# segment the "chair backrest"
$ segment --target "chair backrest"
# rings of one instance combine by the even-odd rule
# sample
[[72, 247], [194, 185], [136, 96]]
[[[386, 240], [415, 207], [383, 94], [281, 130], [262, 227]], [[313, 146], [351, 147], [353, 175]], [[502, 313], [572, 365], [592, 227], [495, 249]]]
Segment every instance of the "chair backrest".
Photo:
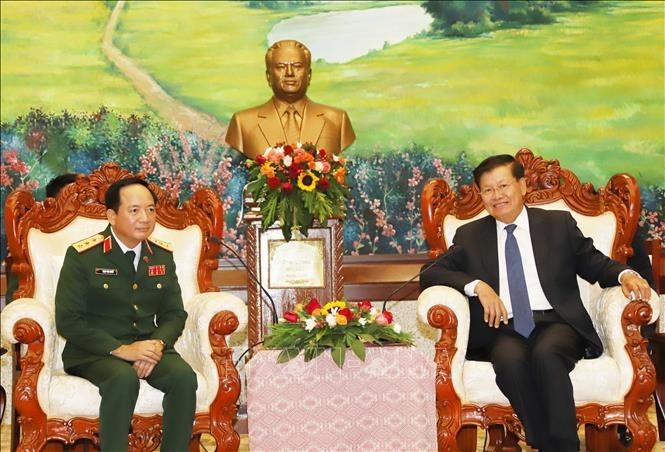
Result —
[[[545, 160], [541, 157], [536, 157], [529, 149], [523, 148], [518, 151], [515, 157], [524, 167], [527, 186], [526, 205], [547, 209], [568, 210], [575, 219], [581, 231], [593, 240], [596, 248], [614, 259], [624, 263], [632, 253], [631, 242], [636, 230], [639, 217], [640, 203], [639, 189], [636, 180], [628, 174], [619, 174], [612, 177], [606, 186], [596, 190], [590, 183], [581, 183], [574, 173], [561, 167], [557, 160]], [[458, 227], [488, 214], [483, 207], [478, 187], [474, 184], [464, 185], [455, 193], [442, 178], [428, 181], [423, 189], [421, 202], [424, 233], [430, 248], [429, 255], [433, 258], [443, 253], [451, 244]], [[587, 309], [589, 297], [600, 289], [578, 278], [581, 295]]]
[[[60, 271], [67, 248], [73, 243], [102, 231], [107, 225], [104, 197], [108, 186], [118, 180], [134, 176], [113, 163], [108, 163], [88, 176], [81, 175], [75, 183], [65, 186], [55, 198], [48, 198], [43, 202], [36, 202], [31, 193], [26, 191], [15, 191], [7, 197], [5, 209], [5, 220], [8, 244], [12, 258], [12, 271], [19, 279], [18, 289], [14, 293], [13, 299], [28, 297], [33, 298], [53, 310], [55, 292]], [[157, 224], [152, 236], [172, 244], [177, 273], [186, 309], [189, 298], [198, 293], [218, 290], [212, 283], [212, 271], [217, 268], [219, 245], [209, 237], [221, 238], [223, 224], [222, 205], [218, 196], [211, 189], [200, 189], [180, 207], [177, 199], [171, 197], [156, 184], [150, 183], [151, 188], [157, 196]], [[61, 353], [65, 340], [58, 338], [53, 363], [53, 369], [62, 369]]]

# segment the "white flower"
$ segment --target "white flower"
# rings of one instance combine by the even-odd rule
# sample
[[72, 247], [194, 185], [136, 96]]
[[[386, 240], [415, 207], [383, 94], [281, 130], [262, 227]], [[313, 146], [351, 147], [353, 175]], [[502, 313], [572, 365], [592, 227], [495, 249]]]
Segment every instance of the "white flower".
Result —
[[393, 329], [398, 335], [401, 331], [401, 325], [397, 323], [396, 323], [394, 324], [393, 325]]
[[375, 307], [372, 307], [370, 310], [370, 315], [372, 316], [376, 316], [378, 311], [377, 310]]
[[357, 321], [363, 326], [365, 326], [367, 322], [367, 319], [362, 317]]
[[293, 159], [291, 155], [286, 155], [283, 159], [283, 165], [288, 168], [289, 167], [292, 165], [292, 161]]
[[316, 320], [313, 318], [307, 318], [305, 322], [305, 330], [309, 332], [316, 327]]
[[266, 158], [273, 149], [272, 147], [267, 147], [264, 152], [263, 154], [264, 158], [265, 156]]
[[314, 166], [315, 166], [314, 169], [319, 172], [322, 172], [323, 170], [323, 162], [317, 161]]
[[337, 325], [336, 316], [333, 314], [328, 314], [325, 319], [329, 327], [334, 327]]

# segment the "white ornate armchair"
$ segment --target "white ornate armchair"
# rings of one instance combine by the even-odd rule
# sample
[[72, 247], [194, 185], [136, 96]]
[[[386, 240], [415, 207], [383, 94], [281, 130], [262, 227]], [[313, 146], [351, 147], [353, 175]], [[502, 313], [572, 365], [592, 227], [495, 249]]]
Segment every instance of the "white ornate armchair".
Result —
[[[107, 163], [87, 177], [81, 176], [76, 182], [65, 187], [56, 198], [37, 203], [28, 191], [15, 191], [6, 199], [5, 218], [9, 248], [13, 258], [12, 272], [19, 277], [19, 285], [13, 300], [1, 313], [3, 339], [12, 343], [21, 342], [20, 374], [12, 392], [21, 432], [18, 451], [39, 450], [50, 440], [71, 443], [84, 438], [98, 444], [98, 414], [100, 399], [97, 388], [87, 381], [64, 373], [61, 355], [65, 340], [56, 333], [54, 322], [54, 298], [57, 281], [67, 247], [74, 242], [103, 230], [106, 225], [104, 195], [108, 186], [116, 180], [133, 176], [115, 164]], [[240, 380], [232, 359], [232, 350], [227, 346], [226, 336], [247, 326], [246, 305], [235, 296], [219, 292], [212, 284], [212, 271], [217, 268], [219, 245], [209, 238], [222, 236], [223, 218], [220, 198], [210, 189], [200, 189], [181, 206], [156, 184], [150, 184], [158, 198], [157, 223], [153, 236], [172, 244], [185, 309], [189, 313], [184, 332], [174, 346], [196, 372], [198, 380], [196, 413], [190, 450], [197, 450], [201, 433], [209, 433], [215, 438], [218, 451], [236, 451], [239, 446], [239, 436], [233, 428], [237, 400], [240, 393]], [[135, 450], [152, 450], [158, 447], [161, 439], [162, 393], [142, 381], [130, 438], [130, 449]]]
[[[579, 425], [585, 424], [586, 451], [608, 451], [612, 437], [609, 425], [626, 424], [633, 436], [630, 450], [650, 451], [656, 441], [656, 431], [646, 414], [655, 385], [655, 372], [646, 350], [646, 342], [641, 336], [639, 327], [655, 320], [659, 312], [658, 299], [654, 292], [650, 301], [628, 302], [618, 287], [603, 290], [578, 278], [582, 297], [604, 345], [604, 354], [596, 359], [580, 361], [571, 373]], [[517, 450], [517, 439], [524, 439], [522, 426], [495, 382], [495, 374], [489, 362], [465, 360], [469, 330], [469, 310], [467, 297], [448, 286], [433, 286], [423, 291], [419, 297], [418, 314], [421, 320], [442, 331], [435, 348], [438, 440], [439, 451], [475, 450], [476, 426], [488, 429], [491, 447], [495, 450]], [[585, 235], [592, 237], [597, 248], [617, 260], [624, 262], [632, 252], [630, 244], [636, 229], [639, 212], [639, 192], [635, 179], [627, 174], [614, 175], [605, 187], [596, 192], [591, 184], [582, 184], [572, 172], [562, 168], [556, 160], [545, 160], [522, 148], [515, 156], [525, 166], [527, 185], [526, 203], [548, 209], [569, 210]], [[464, 185], [455, 193], [442, 179], [428, 181], [421, 198], [423, 226], [432, 258], [442, 254], [452, 242], [456, 229], [463, 224], [486, 215], [476, 185]]]

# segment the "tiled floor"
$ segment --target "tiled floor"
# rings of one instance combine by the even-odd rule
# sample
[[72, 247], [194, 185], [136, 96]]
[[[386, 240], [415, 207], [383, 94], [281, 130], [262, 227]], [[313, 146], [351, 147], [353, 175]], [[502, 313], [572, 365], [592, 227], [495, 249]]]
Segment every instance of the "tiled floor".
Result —
[[[0, 441], [0, 452], [10, 452], [9, 438], [10, 436], [9, 425], [2, 425]], [[201, 451], [207, 451], [212, 452], [215, 448], [215, 444], [211, 437], [204, 437], [202, 443]], [[247, 435], [241, 435], [241, 442], [239, 450], [241, 452], [249, 452], [249, 441]], [[478, 445], [477, 452], [481, 452], [484, 442], [484, 432], [479, 429], [478, 440]], [[665, 452], [665, 442], [658, 442], [653, 450], [659, 452]], [[656, 423], [656, 417], [655, 410], [653, 406], [649, 413], [651, 419], [654, 424]], [[584, 446], [584, 430], [580, 428], [580, 437], [582, 445], [582, 451], [586, 450]], [[525, 452], [533, 450], [524, 445], [522, 442], [520, 444]], [[58, 448], [49, 448], [49, 452], [55, 452]], [[416, 452], [423, 452], [421, 451], [413, 451]]]

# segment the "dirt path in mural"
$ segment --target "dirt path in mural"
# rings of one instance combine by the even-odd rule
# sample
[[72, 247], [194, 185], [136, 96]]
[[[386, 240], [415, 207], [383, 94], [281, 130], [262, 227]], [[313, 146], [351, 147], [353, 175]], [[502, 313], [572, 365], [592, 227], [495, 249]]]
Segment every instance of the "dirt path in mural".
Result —
[[107, 57], [130, 81], [149, 106], [156, 110], [158, 114], [169, 121], [181, 130], [194, 131], [198, 136], [211, 141], [215, 141], [223, 144], [226, 131], [226, 127], [210, 115], [196, 110], [178, 101], [165, 92], [159, 84], [148, 74], [144, 71], [130, 58], [125, 55], [117, 48], [113, 44], [112, 38], [118, 23], [120, 13], [125, 5], [124, 0], [117, 3], [106, 26], [102, 41], [102, 50]]

